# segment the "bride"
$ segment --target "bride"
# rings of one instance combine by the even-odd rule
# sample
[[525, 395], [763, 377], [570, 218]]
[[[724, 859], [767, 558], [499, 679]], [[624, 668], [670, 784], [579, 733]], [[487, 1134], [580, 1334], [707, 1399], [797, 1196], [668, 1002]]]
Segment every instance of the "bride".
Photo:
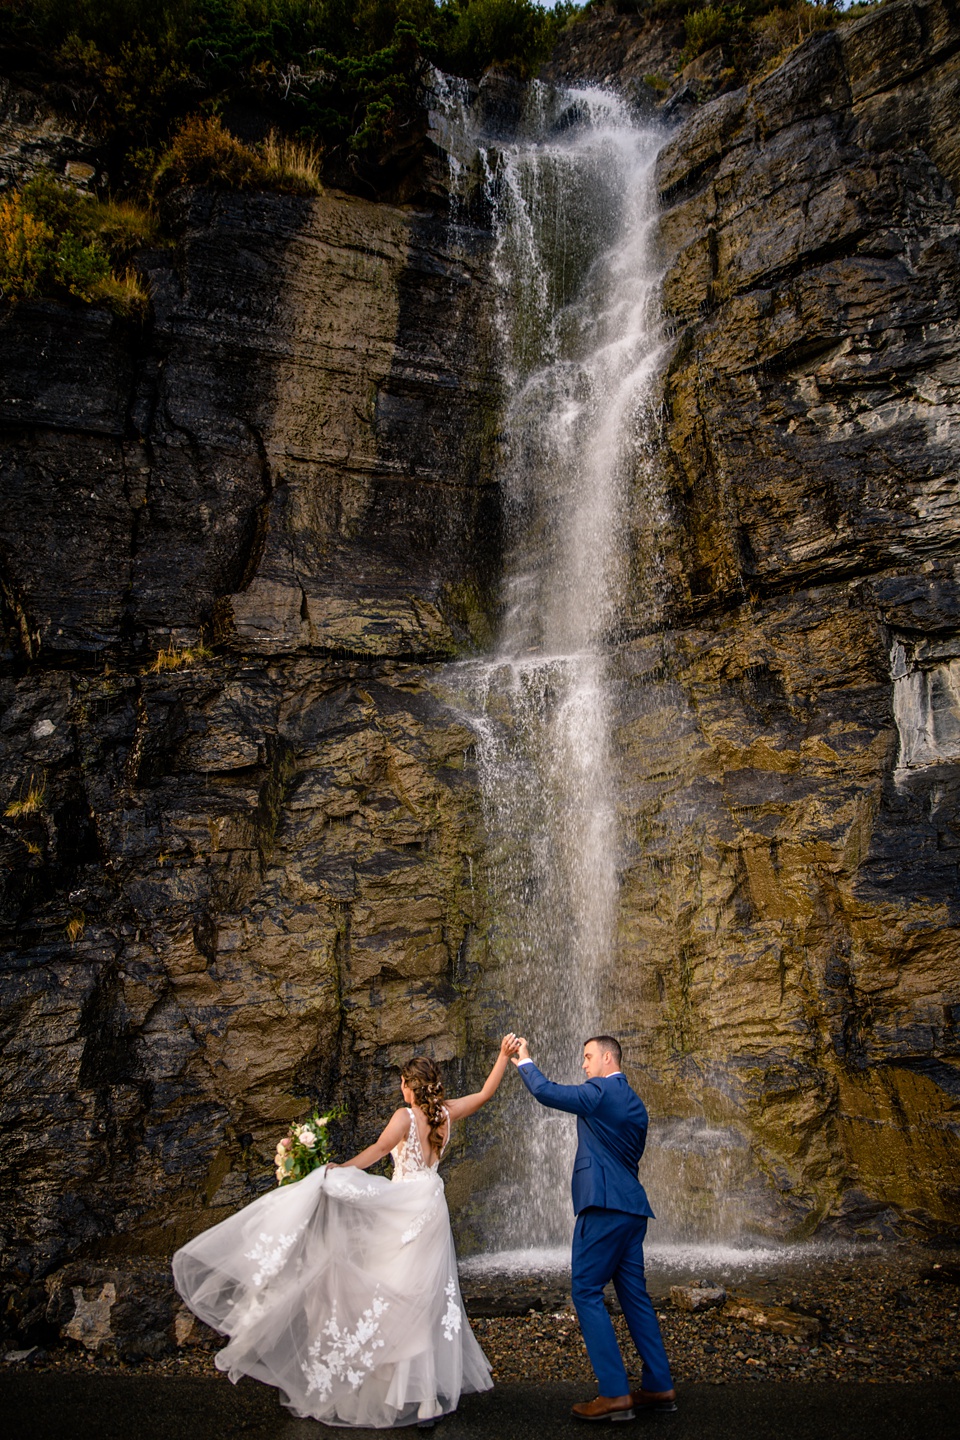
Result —
[[[187, 1305], [204, 1322], [230, 1337], [214, 1361], [234, 1382], [246, 1374], [279, 1388], [282, 1402], [296, 1414], [334, 1425], [381, 1428], [401, 1424], [431, 1426], [435, 1418], [455, 1410], [461, 1394], [491, 1389], [490, 1367], [467, 1321], [460, 1294], [455, 1251], [439, 1166], [453, 1122], [477, 1112], [495, 1093], [519, 1041], [509, 1033], [480, 1092], [445, 1101], [439, 1071], [431, 1059], [413, 1058], [400, 1073], [404, 1107], [396, 1111], [376, 1142], [341, 1165], [328, 1165], [265, 1195], [185, 1245], [173, 1257], [174, 1284]], [[392, 1181], [363, 1171], [390, 1152], [394, 1163]]]

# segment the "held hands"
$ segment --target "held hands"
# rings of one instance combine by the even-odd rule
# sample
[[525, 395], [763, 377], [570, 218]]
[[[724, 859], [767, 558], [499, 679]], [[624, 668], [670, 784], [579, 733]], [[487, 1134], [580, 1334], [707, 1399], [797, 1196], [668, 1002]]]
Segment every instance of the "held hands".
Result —
[[500, 1047], [500, 1057], [513, 1059], [517, 1053], [520, 1042], [517, 1036], [512, 1031], [503, 1037]]
[[531, 1058], [527, 1040], [522, 1037], [513, 1037], [515, 1041], [515, 1048], [511, 1056], [514, 1064], [518, 1066], [520, 1062]]

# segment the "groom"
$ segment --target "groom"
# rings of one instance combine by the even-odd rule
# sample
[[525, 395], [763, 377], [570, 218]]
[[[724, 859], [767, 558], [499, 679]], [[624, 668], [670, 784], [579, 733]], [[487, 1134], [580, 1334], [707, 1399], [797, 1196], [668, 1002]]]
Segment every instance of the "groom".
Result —
[[[636, 1170], [645, 1146], [648, 1119], [645, 1107], [620, 1070], [621, 1048], [617, 1040], [604, 1034], [587, 1040], [584, 1046], [585, 1083], [570, 1087], [548, 1081], [531, 1059], [527, 1041], [521, 1038], [514, 1063], [531, 1094], [544, 1106], [577, 1115], [578, 1146], [572, 1180], [573, 1205], [576, 1216], [572, 1256], [572, 1297], [600, 1393], [595, 1400], [573, 1405], [573, 1415], [586, 1421], [633, 1420], [637, 1411], [675, 1411], [675, 1394], [658, 1321], [645, 1285], [643, 1247], [648, 1218], [654, 1218]], [[641, 1389], [631, 1392], [612, 1323], [603, 1301], [604, 1286], [611, 1278], [643, 1367]]]

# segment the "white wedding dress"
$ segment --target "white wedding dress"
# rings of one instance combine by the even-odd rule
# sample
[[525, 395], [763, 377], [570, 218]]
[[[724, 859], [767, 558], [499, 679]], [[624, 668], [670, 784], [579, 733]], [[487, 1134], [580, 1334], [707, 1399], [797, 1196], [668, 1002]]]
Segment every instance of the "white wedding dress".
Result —
[[214, 1361], [234, 1382], [246, 1374], [279, 1388], [283, 1403], [297, 1415], [333, 1425], [380, 1428], [414, 1423], [454, 1411], [462, 1394], [492, 1388], [490, 1367], [470, 1327], [461, 1301], [454, 1245], [439, 1165], [425, 1162], [412, 1109], [408, 1134], [393, 1152], [393, 1181], [351, 1167], [315, 1170], [299, 1182], [277, 1188], [185, 1245], [173, 1258], [174, 1284], [185, 1302], [201, 1320], [231, 1337]]

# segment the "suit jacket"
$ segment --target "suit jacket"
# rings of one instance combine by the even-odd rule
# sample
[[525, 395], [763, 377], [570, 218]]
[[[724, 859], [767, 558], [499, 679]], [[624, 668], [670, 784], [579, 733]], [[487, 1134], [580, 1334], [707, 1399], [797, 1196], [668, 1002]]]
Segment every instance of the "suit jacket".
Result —
[[589, 1207], [620, 1211], [653, 1218], [653, 1213], [636, 1171], [645, 1146], [648, 1121], [646, 1107], [622, 1074], [587, 1080], [580, 1085], [566, 1086], [550, 1082], [532, 1062], [518, 1066], [523, 1082], [541, 1105], [577, 1115], [578, 1144], [572, 1180], [573, 1209], [576, 1214]]

